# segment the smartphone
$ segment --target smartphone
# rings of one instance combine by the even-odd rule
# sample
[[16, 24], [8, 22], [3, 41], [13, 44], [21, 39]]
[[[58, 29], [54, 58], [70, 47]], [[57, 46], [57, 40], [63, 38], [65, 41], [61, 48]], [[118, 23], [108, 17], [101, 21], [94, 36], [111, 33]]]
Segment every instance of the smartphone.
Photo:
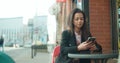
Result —
[[88, 37], [88, 41], [91, 41], [93, 42], [97, 39], [94, 37]]

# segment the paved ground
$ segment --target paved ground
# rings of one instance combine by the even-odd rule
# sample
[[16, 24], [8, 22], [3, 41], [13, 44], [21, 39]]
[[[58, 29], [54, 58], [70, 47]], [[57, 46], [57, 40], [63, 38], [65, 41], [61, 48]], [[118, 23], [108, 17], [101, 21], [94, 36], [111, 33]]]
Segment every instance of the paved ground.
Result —
[[120, 54], [119, 56], [118, 63], [120, 63]]
[[[6, 53], [14, 59], [16, 63], [51, 63], [50, 59], [51, 61], [51, 54], [46, 52], [38, 52], [36, 56], [32, 59], [31, 56], [31, 49], [29, 48], [15, 48], [17, 49], [13, 48], [9, 48], [8, 51], [6, 47], [5, 53]], [[11, 49], [11, 50], [10, 51], [10, 49]]]

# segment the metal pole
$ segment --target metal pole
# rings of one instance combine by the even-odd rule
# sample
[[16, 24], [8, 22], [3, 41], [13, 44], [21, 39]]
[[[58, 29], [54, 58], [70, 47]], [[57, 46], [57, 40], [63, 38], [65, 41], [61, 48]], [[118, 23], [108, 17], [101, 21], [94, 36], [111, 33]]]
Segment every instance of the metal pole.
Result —
[[31, 31], [31, 41], [33, 44], [33, 33], [34, 31], [33, 24], [32, 22]]

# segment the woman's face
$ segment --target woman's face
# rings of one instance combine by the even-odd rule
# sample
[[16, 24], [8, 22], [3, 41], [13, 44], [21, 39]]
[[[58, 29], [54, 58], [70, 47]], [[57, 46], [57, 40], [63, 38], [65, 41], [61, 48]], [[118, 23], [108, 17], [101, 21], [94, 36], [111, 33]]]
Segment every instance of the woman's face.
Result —
[[82, 13], [76, 13], [74, 16], [73, 22], [74, 28], [80, 29], [83, 25], [84, 23], [84, 18]]

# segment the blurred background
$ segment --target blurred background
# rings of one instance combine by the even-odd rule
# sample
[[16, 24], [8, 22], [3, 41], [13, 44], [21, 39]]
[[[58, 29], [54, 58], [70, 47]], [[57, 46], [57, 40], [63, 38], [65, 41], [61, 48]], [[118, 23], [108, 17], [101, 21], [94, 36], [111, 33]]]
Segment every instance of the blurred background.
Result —
[[[97, 42], [102, 45], [103, 49], [103, 52], [116, 51], [119, 53], [120, 45], [120, 0], [98, 0], [100, 1], [94, 0], [0, 0], [0, 36], [3, 36], [4, 40], [3, 48], [5, 53], [9, 55], [14, 59], [16, 63], [25, 63], [23, 62], [32, 63], [42, 62], [47, 63], [51, 63], [51, 59], [53, 52], [54, 47], [58, 44], [59, 44], [61, 39], [61, 32], [67, 28], [67, 18], [71, 10], [77, 7], [84, 11], [87, 18], [86, 19], [88, 23], [89, 27], [89, 29], [92, 33], [92, 35], [96, 37]], [[42, 51], [37, 52], [37, 55], [33, 58], [31, 58], [32, 52], [31, 53], [32, 49], [31, 47], [34, 45], [39, 45], [40, 48], [37, 48], [41, 50], [41, 45], [44, 45], [46, 52], [40, 52]], [[117, 59], [113, 59], [113, 61], [117, 61]], [[2, 52], [2, 46], [0, 49]]]

